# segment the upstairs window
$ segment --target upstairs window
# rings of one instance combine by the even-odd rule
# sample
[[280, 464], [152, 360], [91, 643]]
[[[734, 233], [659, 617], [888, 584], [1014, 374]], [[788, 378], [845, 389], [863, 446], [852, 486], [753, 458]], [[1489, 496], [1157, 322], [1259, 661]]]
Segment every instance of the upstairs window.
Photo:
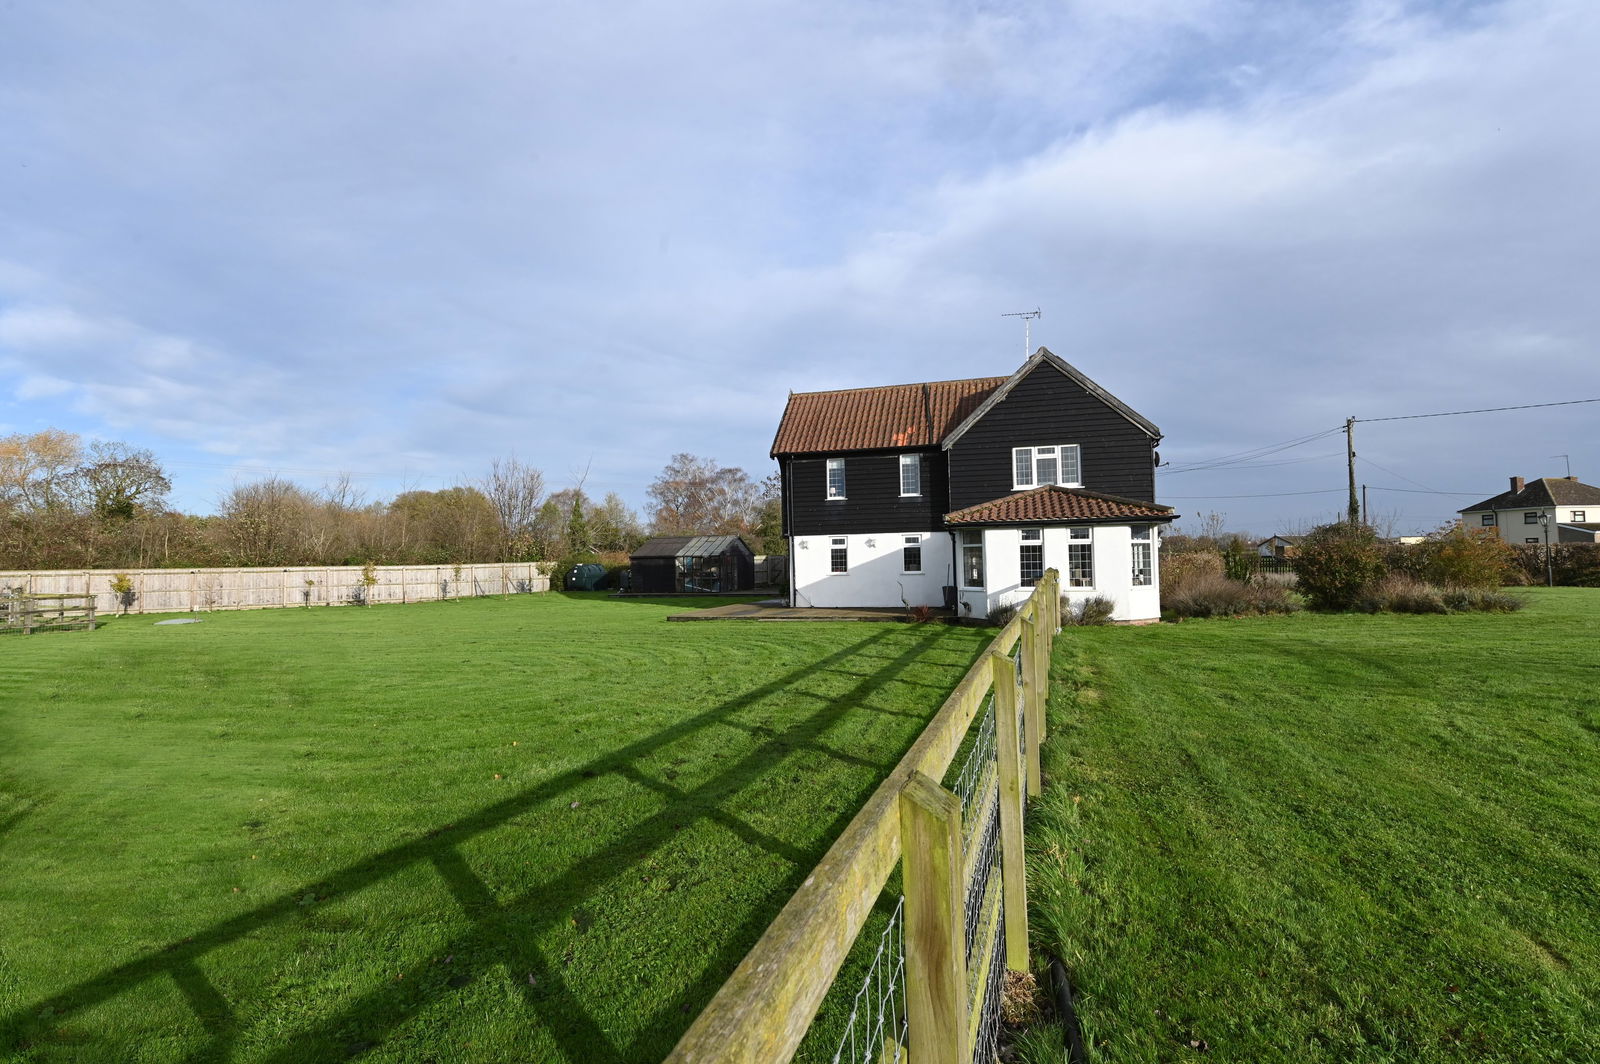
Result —
[[1485, 527], [1495, 527], [1497, 523], [1496, 513], [1484, 513], [1481, 518], [1481, 524]]
[[1015, 490], [1053, 484], [1076, 487], [1082, 484], [1079, 444], [1013, 448], [1013, 477]]
[[1043, 575], [1044, 565], [1042, 531], [1038, 529], [1022, 529], [1019, 556], [1021, 584], [1026, 587], [1035, 587]]
[[922, 573], [922, 540], [920, 535], [906, 535], [903, 540], [903, 572], [909, 574]]
[[841, 500], [846, 499], [845, 460], [841, 458], [831, 458], [826, 461], [826, 480], [827, 500]]
[[901, 497], [921, 495], [921, 456], [916, 454], [904, 454], [899, 457], [900, 487]]
[[1571, 521], [1575, 523], [1582, 523], [1586, 521], [1586, 511], [1582, 510], [1573, 510], [1571, 513]]
[[1523, 523], [1526, 525], [1538, 524], [1539, 513], [1535, 511], [1524, 512]]
[[847, 537], [833, 537], [830, 541], [830, 568], [833, 573], [844, 573], [848, 571], [847, 547]]

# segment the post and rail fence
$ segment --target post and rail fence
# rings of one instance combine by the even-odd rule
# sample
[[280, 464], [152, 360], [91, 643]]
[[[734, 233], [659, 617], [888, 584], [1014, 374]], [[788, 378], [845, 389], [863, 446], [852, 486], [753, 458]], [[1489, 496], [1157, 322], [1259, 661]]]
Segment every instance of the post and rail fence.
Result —
[[0, 632], [18, 632], [26, 634], [49, 631], [94, 630], [96, 623], [96, 606], [93, 596], [85, 594], [30, 594], [8, 591], [0, 583]]
[[831, 1059], [837, 1064], [879, 1064], [911, 1060], [918, 1064], [971, 1064], [996, 1060], [1002, 981], [1007, 970], [1027, 970], [1029, 952], [1022, 833], [1027, 800], [1040, 792], [1039, 747], [1045, 737], [1044, 715], [1052, 642], [1061, 625], [1059, 573], [1052, 569], [957, 686], [899, 764], [870, 798], [677, 1044], [666, 1064], [787, 1064], [799, 1048], [897, 867], [901, 870], [902, 895], [884, 905], [892, 912], [859, 988], [841, 985], [853, 1003]]
[[[0, 572], [0, 590], [37, 598], [71, 596], [87, 599], [100, 613], [164, 613], [360, 604], [408, 603], [550, 590], [550, 576], [538, 562], [376, 566], [325, 566], [175, 569], [11, 571]], [[118, 578], [127, 578], [126, 591], [117, 591]]]

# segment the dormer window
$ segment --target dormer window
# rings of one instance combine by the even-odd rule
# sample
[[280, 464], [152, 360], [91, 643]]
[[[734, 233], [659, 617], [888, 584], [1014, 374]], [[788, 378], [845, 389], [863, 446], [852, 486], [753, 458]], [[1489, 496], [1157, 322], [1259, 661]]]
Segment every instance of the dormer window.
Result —
[[1013, 465], [1014, 489], [1020, 490], [1051, 484], [1073, 487], [1082, 486], [1079, 444], [1013, 448]]

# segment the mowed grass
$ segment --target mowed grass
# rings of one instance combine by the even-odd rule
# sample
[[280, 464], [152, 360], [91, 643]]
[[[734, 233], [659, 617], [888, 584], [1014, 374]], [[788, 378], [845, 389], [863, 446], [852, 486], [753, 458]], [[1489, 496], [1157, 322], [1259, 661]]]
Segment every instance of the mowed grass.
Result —
[[[1097, 1062], [1196, 1061], [1600, 1061], [1600, 590], [1531, 589], [1529, 610], [1509, 616], [1301, 616], [1068, 632], [1057, 643], [1052, 737], [1045, 749], [1049, 788], [1030, 824], [1031, 894], [1040, 944], [1059, 949], [1075, 978], [1091, 1058]], [[1060, 1031], [1046, 1029], [1029, 1038], [1028, 1060], [1060, 1061]]]
[[117, 618], [100, 631], [0, 640], [0, 1060], [29, 1061], [654, 1061], [662, 1058], [988, 641], [984, 632], [935, 626], [833, 623], [665, 623], [687, 604], [544, 595], [419, 605], [209, 614], [198, 624], [158, 627], [153, 616]]

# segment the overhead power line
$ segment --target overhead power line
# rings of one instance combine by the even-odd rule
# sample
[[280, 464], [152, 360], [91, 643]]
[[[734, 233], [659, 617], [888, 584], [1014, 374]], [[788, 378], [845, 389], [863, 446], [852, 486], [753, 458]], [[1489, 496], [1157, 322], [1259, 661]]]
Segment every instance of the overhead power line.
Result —
[[1600, 402], [1600, 398], [1488, 408], [1433, 413], [1372, 418], [1355, 418], [1355, 422], [1362, 423], [1417, 419], [1472, 414], [1575, 405]]
[[1206, 501], [1216, 499], [1273, 498], [1291, 496], [1303, 496], [1325, 494], [1342, 494], [1345, 489], [1327, 489], [1327, 490], [1238, 495], [1175, 496], [1163, 496], [1168, 499], [1194, 501]]

